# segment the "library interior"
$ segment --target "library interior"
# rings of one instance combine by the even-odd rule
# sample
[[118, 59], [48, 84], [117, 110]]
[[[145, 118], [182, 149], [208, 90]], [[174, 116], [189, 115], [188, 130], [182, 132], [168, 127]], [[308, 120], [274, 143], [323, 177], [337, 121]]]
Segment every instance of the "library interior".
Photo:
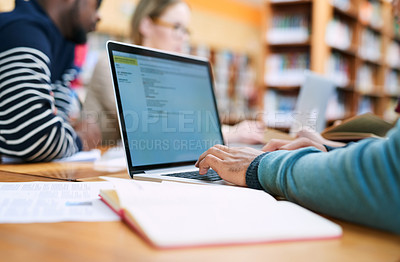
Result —
[[[80, 8], [79, 3], [97, 3], [99, 19], [95, 30], [87, 30], [87, 41], [74, 44], [71, 61], [76, 73], [68, 79], [70, 104], [67, 116], [56, 99], [66, 99], [55, 89], [64, 84], [56, 79], [57, 70], [48, 75], [48, 95], [38, 86], [24, 92], [24, 82], [31, 84], [58, 64], [57, 57], [38, 76], [25, 74], [40, 71], [47, 57], [39, 50], [28, 54], [23, 47], [13, 56], [6, 24], [16, 6], [31, 2], [38, 6], [53, 6], [55, 11], [48, 14], [47, 21], [53, 21], [62, 8], [57, 9], [51, 0], [0, 0], [0, 117], [0, 260], [9, 261], [230, 261], [400, 261], [400, 166], [399, 162], [400, 70], [400, 1], [390, 0], [88, 0], [57, 1]], [[217, 136], [228, 146], [209, 144], [205, 147], [194, 144], [195, 152], [186, 153], [189, 157], [175, 159], [176, 144], [161, 137], [150, 144], [147, 135], [139, 135], [140, 141], [132, 142], [140, 128], [132, 128], [135, 117], [145, 116], [143, 112], [130, 113], [123, 96], [120, 75], [124, 75], [123, 81], [129, 81], [133, 72], [125, 73], [115, 56], [126, 52], [137, 63], [170, 59], [186, 63], [187, 70], [204, 62], [211, 65], [210, 78], [219, 122]], [[165, 22], [160, 15], [145, 14], [137, 29], [143, 39], [150, 30], [144, 21], [183, 37], [181, 49], [173, 50], [133, 40], [134, 16], [141, 10], [139, 4], [146, 1], [181, 6], [179, 19], [187, 24]], [[195, 163], [197, 171], [213, 169], [231, 186], [205, 185], [205, 181], [195, 182], [135, 178], [135, 167], [158, 170]], [[42, 116], [22, 115], [37, 109], [37, 104], [17, 112], [18, 105], [34, 101], [31, 94], [51, 102], [41, 102], [44, 107], [50, 105], [58, 121], [71, 123], [62, 133], [74, 149], [69, 150], [65, 144], [46, 144], [39, 135], [53, 120], [28, 127]], [[169, 87], [145, 87], [147, 108], [154, 111], [173, 104], [176, 109], [185, 92], [179, 92], [173, 103], [168, 101]], [[153, 80], [154, 69], [143, 67], [137, 77], [143, 77], [143, 86], [179, 78], [182, 74], [167, 69]], [[179, 124], [181, 147], [191, 125], [202, 122], [181, 106]], [[158, 122], [145, 119], [148, 125], [171, 131], [169, 115], [159, 111]], [[101, 102], [104, 107], [89, 108], [92, 97], [109, 98]], [[73, 130], [81, 118], [87, 123], [86, 134]], [[24, 37], [22, 32], [13, 34], [12, 39], [34, 39], [35, 35]], [[115, 51], [105, 49], [110, 40], [122, 49]], [[106, 78], [98, 90], [91, 89], [101, 79], [97, 75]], [[325, 173], [319, 182], [311, 181], [317, 173]], [[55, 147], [68, 153], [55, 157]], [[134, 156], [135, 152], [144, 155], [142, 164]], [[63, 20], [84, 21], [77, 15]], [[45, 137], [58, 137], [54, 128]], [[325, 96], [316, 90], [330, 87]], [[196, 103], [192, 108], [211, 111]], [[23, 21], [35, 22], [34, 18], [19, 18]], [[135, 45], [148, 46], [136, 52]], [[100, 89], [108, 84], [110, 93]], [[157, 159], [154, 169], [149, 159]], [[104, 105], [111, 99], [111, 110]], [[149, 101], [149, 94], [159, 97]], [[134, 98], [131, 103], [140, 103], [139, 98]], [[322, 130], [315, 129], [322, 120]], [[47, 16], [45, 7], [40, 16]], [[22, 63], [33, 67], [24, 69]], [[161, 46], [168, 46], [164, 38]]]

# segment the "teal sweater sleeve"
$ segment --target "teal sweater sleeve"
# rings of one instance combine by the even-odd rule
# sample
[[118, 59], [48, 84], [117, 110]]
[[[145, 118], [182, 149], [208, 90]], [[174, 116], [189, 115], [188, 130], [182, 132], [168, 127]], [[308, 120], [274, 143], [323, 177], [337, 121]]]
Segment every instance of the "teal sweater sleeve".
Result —
[[400, 233], [400, 120], [387, 139], [367, 139], [343, 149], [338, 149], [325, 153], [311, 147], [293, 151], [277, 151], [266, 154], [255, 165], [259, 165], [252, 174], [246, 176], [256, 176], [263, 189], [269, 193], [285, 198], [317, 212], [341, 219], [393, 232]]

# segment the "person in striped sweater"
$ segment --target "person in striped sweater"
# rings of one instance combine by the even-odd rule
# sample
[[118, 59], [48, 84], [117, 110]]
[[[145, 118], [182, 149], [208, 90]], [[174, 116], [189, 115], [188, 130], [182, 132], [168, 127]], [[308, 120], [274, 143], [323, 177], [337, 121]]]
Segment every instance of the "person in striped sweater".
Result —
[[72, 155], [78, 151], [92, 149], [96, 144], [95, 133], [88, 121], [82, 121], [72, 126], [68, 115], [71, 109], [71, 91], [69, 83], [74, 77], [75, 71], [73, 65], [75, 44], [86, 43], [86, 33], [94, 30], [99, 19], [98, 10], [101, 0], [72, 0], [68, 1], [58, 0], [15, 0], [15, 8], [12, 12], [0, 13], [0, 70], [0, 155], [18, 158], [28, 162], [47, 161]]

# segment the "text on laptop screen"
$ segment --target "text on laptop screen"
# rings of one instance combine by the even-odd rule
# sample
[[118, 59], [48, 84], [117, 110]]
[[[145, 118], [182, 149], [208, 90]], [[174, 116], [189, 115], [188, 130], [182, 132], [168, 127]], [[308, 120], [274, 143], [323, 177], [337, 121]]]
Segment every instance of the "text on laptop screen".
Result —
[[178, 162], [184, 162], [196, 160], [203, 152], [216, 143], [222, 143], [219, 123], [214, 101], [210, 75], [207, 64], [202, 65], [186, 62], [176, 61], [133, 54], [113, 50], [113, 55], [119, 90], [123, 118], [129, 147], [133, 166], [140, 166]]

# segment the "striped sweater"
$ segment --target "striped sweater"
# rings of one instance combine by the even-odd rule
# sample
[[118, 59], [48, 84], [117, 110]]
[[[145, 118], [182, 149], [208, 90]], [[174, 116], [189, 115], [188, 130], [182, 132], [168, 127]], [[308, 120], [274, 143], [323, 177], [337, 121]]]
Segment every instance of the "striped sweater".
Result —
[[26, 161], [49, 161], [53, 159], [71, 155], [82, 149], [80, 140], [68, 121], [68, 115], [70, 107], [71, 93], [69, 83], [74, 77], [73, 61], [74, 53], [74, 45], [65, 39], [47, 15], [35, 1], [16, 0], [16, 7], [14, 11], [7, 13], [0, 13], [0, 66], [0, 154], [8, 156], [20, 158]]

